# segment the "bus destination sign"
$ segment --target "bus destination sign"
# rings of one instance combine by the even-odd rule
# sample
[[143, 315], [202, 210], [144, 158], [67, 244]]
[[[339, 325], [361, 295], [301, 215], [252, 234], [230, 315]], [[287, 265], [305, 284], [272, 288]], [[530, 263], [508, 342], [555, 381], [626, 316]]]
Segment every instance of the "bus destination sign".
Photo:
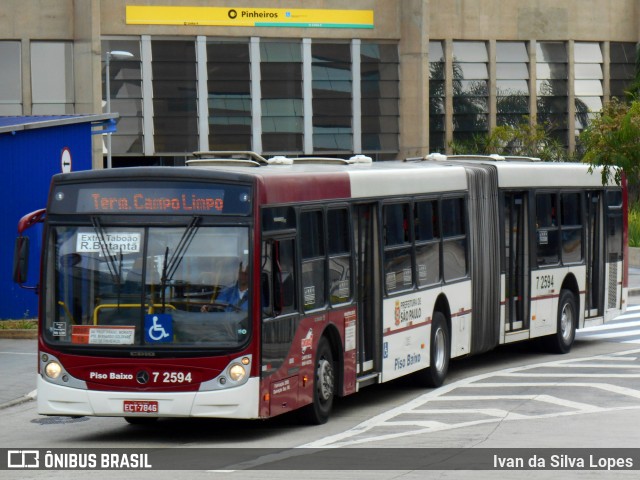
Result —
[[224, 190], [198, 189], [183, 188], [177, 189], [168, 189], [130, 188], [123, 189], [107, 188], [87, 189], [83, 188], [78, 191], [77, 204], [78, 212], [89, 213], [165, 213], [220, 214], [224, 209]]

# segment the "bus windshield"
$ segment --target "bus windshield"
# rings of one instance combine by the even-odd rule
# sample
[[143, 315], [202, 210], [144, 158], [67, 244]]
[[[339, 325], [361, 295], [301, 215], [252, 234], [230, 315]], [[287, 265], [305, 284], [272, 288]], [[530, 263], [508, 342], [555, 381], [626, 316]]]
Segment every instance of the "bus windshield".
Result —
[[199, 217], [193, 217], [188, 225], [175, 227], [128, 227], [103, 225], [95, 216], [89, 226], [52, 226], [48, 238], [48, 250], [45, 272], [48, 288], [44, 295], [46, 304], [43, 333], [45, 340], [58, 345], [73, 344], [98, 347], [167, 349], [176, 348], [236, 349], [245, 344], [250, 336], [248, 313], [250, 292], [248, 286], [248, 227], [200, 227]]

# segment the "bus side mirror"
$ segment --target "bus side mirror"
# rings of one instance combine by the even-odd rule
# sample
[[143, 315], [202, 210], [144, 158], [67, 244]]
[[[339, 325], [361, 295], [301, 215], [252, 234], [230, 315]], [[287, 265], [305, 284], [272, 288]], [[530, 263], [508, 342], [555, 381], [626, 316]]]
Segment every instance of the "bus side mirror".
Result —
[[29, 249], [29, 238], [24, 236], [20, 236], [16, 238], [14, 254], [13, 269], [13, 281], [19, 284], [24, 284], [27, 280]]

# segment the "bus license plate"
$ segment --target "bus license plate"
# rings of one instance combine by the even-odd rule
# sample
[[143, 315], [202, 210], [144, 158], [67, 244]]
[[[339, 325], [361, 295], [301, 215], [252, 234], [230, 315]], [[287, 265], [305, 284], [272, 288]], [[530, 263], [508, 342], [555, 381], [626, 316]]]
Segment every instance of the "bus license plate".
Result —
[[129, 401], [125, 400], [123, 406], [123, 411], [126, 413], [158, 413], [158, 401]]

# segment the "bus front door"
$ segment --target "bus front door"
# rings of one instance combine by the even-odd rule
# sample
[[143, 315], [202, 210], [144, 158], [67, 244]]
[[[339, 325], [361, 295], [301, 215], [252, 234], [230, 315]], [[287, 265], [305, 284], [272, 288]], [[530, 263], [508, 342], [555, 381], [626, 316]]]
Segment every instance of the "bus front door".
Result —
[[381, 299], [379, 246], [378, 235], [378, 204], [355, 205], [354, 216], [354, 235], [356, 259], [356, 275], [358, 311], [357, 332], [358, 369], [359, 383], [363, 386], [362, 376], [372, 379], [377, 378], [376, 372], [380, 371], [381, 358]]
[[527, 216], [527, 194], [522, 192], [505, 193], [505, 256], [506, 264], [505, 293], [506, 309], [505, 328], [506, 332], [512, 332], [529, 328], [529, 318], [528, 314], [529, 306], [529, 258]]

